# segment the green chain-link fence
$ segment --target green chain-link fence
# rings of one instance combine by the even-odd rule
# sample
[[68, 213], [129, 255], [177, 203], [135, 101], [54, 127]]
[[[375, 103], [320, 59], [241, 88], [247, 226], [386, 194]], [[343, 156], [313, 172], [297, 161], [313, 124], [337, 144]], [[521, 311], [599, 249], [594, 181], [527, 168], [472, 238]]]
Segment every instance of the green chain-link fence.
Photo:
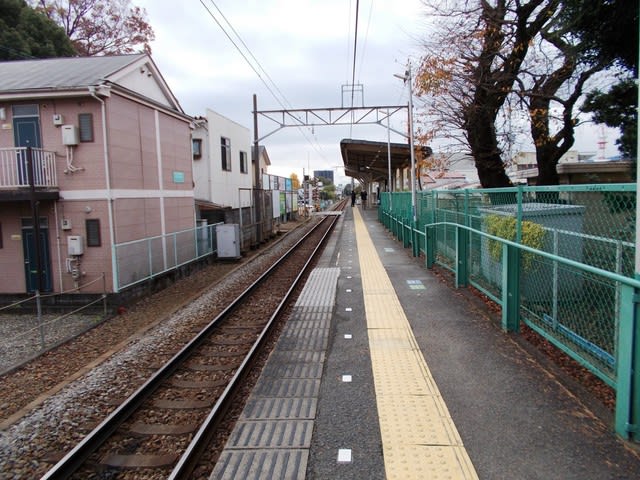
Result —
[[424, 254], [429, 267], [433, 262], [455, 273], [457, 286], [473, 285], [503, 308], [503, 327], [517, 331], [520, 320], [584, 365], [613, 388], [620, 388], [620, 355], [627, 348], [620, 345], [620, 322], [637, 307], [623, 303], [623, 290], [634, 283], [636, 184], [618, 184], [492, 189], [440, 190], [418, 193], [416, 197], [416, 223], [412, 222], [411, 192], [386, 193], [381, 198], [380, 219], [407, 247], [411, 245], [415, 255]]

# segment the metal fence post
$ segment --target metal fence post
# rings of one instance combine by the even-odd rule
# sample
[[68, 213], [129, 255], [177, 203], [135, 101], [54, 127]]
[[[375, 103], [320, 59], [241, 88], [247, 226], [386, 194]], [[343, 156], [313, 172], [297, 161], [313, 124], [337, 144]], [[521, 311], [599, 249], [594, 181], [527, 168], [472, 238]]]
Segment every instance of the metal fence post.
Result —
[[390, 209], [389, 216], [389, 229], [392, 235], [395, 237], [395, 217], [392, 211]]
[[437, 196], [437, 191], [433, 190], [431, 192], [431, 219], [430, 217], [431, 223], [435, 223], [436, 221], [437, 215], [436, 210]]
[[173, 265], [175, 268], [178, 264], [178, 252], [177, 239], [177, 235], [175, 232], [173, 235], [172, 233], [173, 241], [173, 245], [174, 261]]
[[516, 242], [521, 244], [522, 240], [523, 204], [523, 186], [518, 184], [517, 191], [517, 211], [516, 234]]
[[430, 225], [425, 225], [425, 250], [426, 248], [425, 257], [425, 265], [428, 269], [432, 268], [435, 262], [435, 227]]
[[520, 300], [519, 271], [519, 263], [520, 253], [518, 248], [514, 246], [503, 244], [502, 249], [502, 329], [508, 332], [519, 332], [519, 306]]
[[470, 203], [469, 196], [469, 190], [465, 188], [464, 193], [464, 198], [463, 209], [464, 211], [463, 216], [464, 220], [463, 224], [467, 226], [471, 225], [470, 219], [469, 208], [470, 208], [469, 203]]
[[107, 304], [107, 297], [106, 280], [106, 276], [105, 272], [102, 272], [103, 288], [103, 292], [102, 296], [103, 302], [103, 320], [107, 318], [108, 311]]
[[639, 428], [640, 418], [640, 330], [637, 325], [640, 314], [639, 295], [637, 290], [627, 285], [621, 285], [621, 303], [620, 314], [617, 320], [619, 326], [617, 356], [616, 360], [617, 366], [616, 403], [615, 416], [615, 432], [626, 440], [637, 440], [640, 436]]
[[469, 231], [465, 228], [458, 226], [456, 228], [456, 258], [455, 283], [457, 288], [468, 286], [468, 281], [469, 277], [468, 270], [468, 253]]
[[[519, 332], [520, 283], [521, 249], [510, 245], [503, 244], [502, 267], [502, 329], [509, 332]], [[516, 233], [516, 242], [521, 244], [522, 232], [522, 210], [523, 188], [520, 184], [517, 189], [517, 210]]]
[[[148, 267], [149, 276], [152, 276], [154, 274], [153, 267], [153, 257], [152, 244], [152, 240], [150, 237], [147, 242]], [[164, 261], [164, 265], [163, 266], [165, 270], [166, 268], [166, 257], [165, 255]], [[163, 245], [163, 251], [165, 250], [165, 246], [164, 245], [165, 240], [166, 239], [162, 238]]]
[[35, 295], [36, 299], [37, 315], [38, 322], [40, 334], [41, 345], [41, 349], [44, 350], [46, 345], [45, 341], [44, 326], [42, 315], [41, 298], [40, 291], [36, 289]]
[[410, 224], [410, 222], [405, 219], [403, 219], [402, 226], [402, 233], [403, 247], [406, 248], [409, 246], [409, 239], [407, 233], [407, 224], [411, 225]]
[[112, 245], [112, 254], [113, 276], [112, 280], [113, 284], [113, 293], [118, 293], [120, 290], [120, 265], [117, 257], [117, 253], [118, 249], [116, 245]]

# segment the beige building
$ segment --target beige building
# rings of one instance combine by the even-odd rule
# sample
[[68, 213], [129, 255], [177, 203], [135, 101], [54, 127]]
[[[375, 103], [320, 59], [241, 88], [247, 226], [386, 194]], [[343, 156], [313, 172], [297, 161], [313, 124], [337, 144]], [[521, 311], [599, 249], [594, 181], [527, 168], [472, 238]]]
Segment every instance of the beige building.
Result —
[[102, 292], [104, 272], [107, 291], [118, 291], [113, 278], [119, 263], [145, 262], [140, 256], [129, 252], [130, 258], [117, 258], [115, 245], [194, 228], [195, 224], [190, 117], [184, 113], [151, 58], [145, 54], [123, 56], [72, 58], [0, 62], [0, 273], [0, 293], [63, 292], [83, 284], [82, 293]]

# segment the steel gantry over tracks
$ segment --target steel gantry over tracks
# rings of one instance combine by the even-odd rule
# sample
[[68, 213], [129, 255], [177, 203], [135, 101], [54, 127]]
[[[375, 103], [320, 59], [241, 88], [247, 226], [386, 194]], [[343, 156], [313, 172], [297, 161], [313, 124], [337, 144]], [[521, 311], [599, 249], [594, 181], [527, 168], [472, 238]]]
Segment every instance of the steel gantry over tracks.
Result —
[[[254, 151], [258, 152], [260, 142], [282, 129], [289, 127], [312, 127], [321, 126], [378, 125], [409, 140], [409, 133], [392, 128], [389, 124], [390, 118], [402, 111], [407, 117], [409, 113], [409, 104], [374, 106], [314, 108], [271, 110], [258, 110], [255, 95], [254, 98]], [[342, 139], [340, 146], [345, 167], [345, 174], [365, 183], [376, 181], [389, 182], [389, 170], [407, 168], [410, 164], [410, 153], [409, 144], [402, 144], [350, 139]], [[278, 126], [260, 137], [258, 133], [258, 117], [265, 118]], [[424, 156], [431, 155], [431, 148], [422, 147]], [[389, 158], [385, 158], [384, 152], [390, 148]], [[260, 173], [256, 172], [257, 182]]]
[[[254, 138], [254, 142], [259, 142], [280, 130], [287, 127], [308, 127], [342, 125], [370, 125], [377, 124], [386, 128], [385, 122], [392, 116], [401, 111], [408, 112], [408, 105], [394, 106], [349, 107], [314, 108], [300, 109], [268, 110], [261, 111], [254, 110], [254, 124], [259, 116], [275, 123], [279, 126], [261, 137], [256, 134]], [[408, 134], [389, 127], [390, 130], [408, 139]]]

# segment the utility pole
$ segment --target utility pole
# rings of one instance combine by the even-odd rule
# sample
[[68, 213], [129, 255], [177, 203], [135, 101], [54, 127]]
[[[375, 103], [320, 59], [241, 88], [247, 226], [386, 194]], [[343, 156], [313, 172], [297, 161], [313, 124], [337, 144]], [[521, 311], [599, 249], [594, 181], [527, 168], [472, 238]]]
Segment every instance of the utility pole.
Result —
[[409, 124], [409, 144], [411, 164], [411, 195], [412, 217], [414, 224], [417, 222], [416, 196], [415, 183], [416, 185], [414, 141], [413, 124], [412, 82], [411, 63], [409, 61], [407, 70], [404, 75], [394, 74], [395, 77], [403, 80], [406, 85], [408, 82], [409, 92], [408, 108], [409, 116], [408, 122]]
[[[262, 242], [262, 213], [261, 202], [262, 198], [261, 183], [261, 177], [259, 157], [258, 115], [257, 110], [257, 95], [253, 93], [253, 106], [254, 128], [254, 146], [253, 150], [254, 162], [254, 193], [253, 197], [256, 215], [255, 221], [256, 235], [256, 241], [258, 245]], [[240, 205], [240, 213], [242, 216], [242, 208]]]

